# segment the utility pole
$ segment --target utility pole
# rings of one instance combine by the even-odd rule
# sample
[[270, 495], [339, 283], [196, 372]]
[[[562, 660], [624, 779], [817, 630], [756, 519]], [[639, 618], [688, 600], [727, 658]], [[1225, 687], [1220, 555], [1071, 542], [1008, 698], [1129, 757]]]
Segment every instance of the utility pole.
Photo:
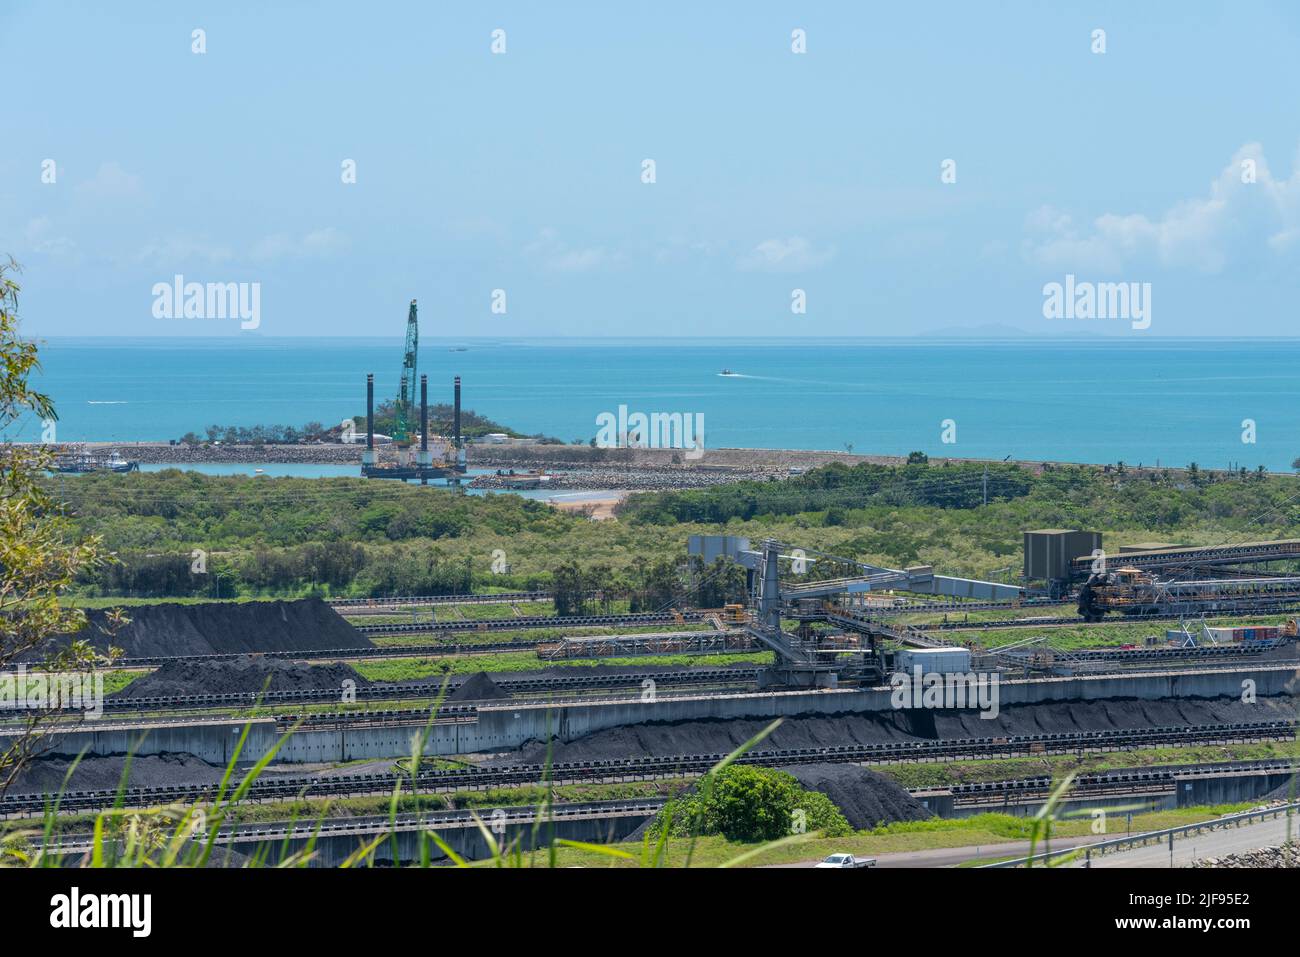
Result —
[[983, 477], [983, 505], [987, 506], [988, 502], [988, 469], [987, 462], [984, 466]]

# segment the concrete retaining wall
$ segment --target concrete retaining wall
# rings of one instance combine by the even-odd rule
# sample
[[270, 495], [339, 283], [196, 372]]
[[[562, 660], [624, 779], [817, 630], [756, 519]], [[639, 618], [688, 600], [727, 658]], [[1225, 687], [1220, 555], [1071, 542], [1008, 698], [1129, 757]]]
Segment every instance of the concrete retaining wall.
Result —
[[[550, 845], [552, 837], [598, 844], [607, 844], [619, 842], [646, 820], [648, 816], [624, 816], [548, 822], [535, 826], [531, 823], [509, 824], [497, 838], [504, 847], [517, 841], [525, 852]], [[314, 867], [337, 867], [359, 848], [373, 839], [355, 835], [321, 835], [316, 842], [316, 856], [310, 864]], [[491, 856], [486, 840], [478, 827], [452, 827], [437, 830], [438, 836], [462, 857], [471, 860], [480, 860]], [[397, 834], [397, 855], [399, 864], [419, 862], [424, 831], [400, 830]], [[376, 847], [374, 857], [376, 864], [393, 864], [393, 838], [387, 837]], [[292, 839], [287, 842], [289, 851], [282, 855], [285, 841], [272, 842], [270, 861], [302, 849], [306, 839]], [[259, 846], [254, 842], [233, 842], [234, 850], [251, 856]], [[431, 861], [443, 860], [446, 855], [433, 841], [426, 841]], [[213, 850], [213, 860], [220, 860], [224, 844]]]
[[[651, 701], [630, 700], [559, 705], [495, 704], [479, 707], [476, 720], [434, 724], [423, 753], [434, 756], [508, 750], [552, 735], [567, 742], [599, 730], [640, 723], [732, 718], [773, 719], [784, 716], [893, 710], [888, 687], [862, 690], [819, 690], [721, 696], [670, 697]], [[1227, 669], [1155, 673], [1137, 675], [1005, 681], [999, 687], [1000, 706], [1114, 698], [1142, 699], [1240, 697], [1244, 681], [1251, 680], [1259, 697], [1287, 694], [1298, 673], [1294, 666], [1263, 666]], [[242, 722], [155, 726], [142, 735], [140, 729], [83, 729], [52, 732], [49, 739], [53, 753], [73, 756], [84, 748], [90, 754], [188, 752], [215, 764], [228, 763], [243, 726]], [[412, 736], [423, 730], [423, 724], [299, 731], [283, 745], [275, 760], [288, 763], [335, 762], [410, 755]], [[279, 736], [273, 719], [254, 720], [240, 763], [252, 763], [273, 747]]]
[[[1239, 803], [1257, 800], [1287, 782], [1291, 777], [1283, 771], [1193, 778], [1175, 781], [1175, 789], [1148, 793], [1069, 798], [1057, 804], [1061, 813], [1084, 812], [1104, 808], [1112, 819], [1107, 828], [1113, 832], [1116, 826], [1113, 819], [1118, 814], [1121, 820], [1131, 814], [1184, 807]], [[1028, 817], [1036, 814], [1045, 802], [1038, 800], [956, 807], [953, 795], [948, 794], [917, 795], [917, 800], [934, 813], [944, 818], [962, 818], [990, 812]]]

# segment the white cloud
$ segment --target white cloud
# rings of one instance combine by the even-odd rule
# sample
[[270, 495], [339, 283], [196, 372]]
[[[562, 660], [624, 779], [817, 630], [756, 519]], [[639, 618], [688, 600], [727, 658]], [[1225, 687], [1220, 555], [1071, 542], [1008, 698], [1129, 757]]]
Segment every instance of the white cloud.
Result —
[[349, 244], [346, 235], [334, 227], [324, 227], [299, 235], [283, 233], [264, 236], [245, 250], [236, 250], [232, 245], [213, 241], [198, 235], [174, 235], [150, 241], [136, 254], [137, 260], [159, 268], [174, 269], [197, 265], [217, 265], [246, 260], [264, 263], [277, 260], [301, 260], [329, 258], [347, 249]]
[[833, 246], [818, 250], [806, 239], [797, 236], [786, 239], [769, 239], [759, 243], [754, 249], [740, 259], [738, 264], [740, 269], [781, 272], [806, 270], [823, 265], [834, 256]]
[[134, 198], [141, 193], [139, 178], [129, 173], [116, 161], [108, 161], [101, 164], [93, 176], [77, 184], [76, 189], [79, 193], [97, 199], [117, 199]]
[[227, 246], [209, 241], [204, 237], [176, 235], [150, 241], [137, 253], [137, 260], [163, 269], [178, 269], [184, 266], [199, 263], [211, 265], [225, 263], [234, 258], [231, 249]]
[[251, 258], [262, 261], [281, 259], [327, 258], [343, 251], [348, 247], [347, 237], [339, 230], [333, 227], [323, 227], [309, 232], [299, 237], [283, 233], [263, 237], [254, 244], [250, 252]]
[[[1208, 196], [1180, 201], [1156, 220], [1137, 213], [1106, 213], [1096, 218], [1088, 228], [1079, 228], [1069, 214], [1046, 206], [1027, 216], [1024, 252], [1029, 261], [1054, 268], [1116, 272], [1129, 265], [1156, 264], [1167, 267], [1188, 267], [1211, 273], [1221, 271], [1233, 258], [1257, 256], [1261, 250], [1285, 251], [1300, 237], [1300, 163], [1289, 179], [1274, 178], [1258, 143], [1244, 144], [1209, 187]], [[1243, 171], [1253, 167], [1255, 182], [1243, 182]]]
[[524, 247], [525, 254], [536, 260], [542, 268], [549, 271], [570, 273], [589, 271], [608, 264], [615, 259], [602, 247], [573, 247], [563, 241], [554, 229], [545, 228], [540, 231], [538, 239]]
[[28, 248], [35, 253], [51, 255], [65, 255], [72, 252], [76, 245], [70, 237], [54, 234], [53, 225], [49, 218], [43, 216], [30, 220], [25, 229], [25, 237]]

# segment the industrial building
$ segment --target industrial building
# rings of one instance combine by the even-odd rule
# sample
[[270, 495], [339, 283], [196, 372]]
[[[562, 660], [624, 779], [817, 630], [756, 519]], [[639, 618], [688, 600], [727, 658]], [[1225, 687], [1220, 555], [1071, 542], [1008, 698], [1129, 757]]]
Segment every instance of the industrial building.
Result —
[[1101, 549], [1102, 533], [1067, 529], [1042, 529], [1023, 532], [1025, 580], [1055, 582], [1068, 580], [1071, 576], [1071, 562], [1083, 556], [1090, 556], [1097, 550]]

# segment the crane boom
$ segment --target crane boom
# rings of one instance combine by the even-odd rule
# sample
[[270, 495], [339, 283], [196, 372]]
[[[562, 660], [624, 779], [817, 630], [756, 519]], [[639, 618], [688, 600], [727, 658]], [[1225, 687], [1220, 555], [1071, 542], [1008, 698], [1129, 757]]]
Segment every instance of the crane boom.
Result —
[[418, 336], [417, 304], [414, 298], [410, 304], [407, 323], [404, 355], [395, 410], [394, 444], [401, 448], [409, 447], [414, 439], [411, 434], [415, 421], [414, 406], [416, 399]]

